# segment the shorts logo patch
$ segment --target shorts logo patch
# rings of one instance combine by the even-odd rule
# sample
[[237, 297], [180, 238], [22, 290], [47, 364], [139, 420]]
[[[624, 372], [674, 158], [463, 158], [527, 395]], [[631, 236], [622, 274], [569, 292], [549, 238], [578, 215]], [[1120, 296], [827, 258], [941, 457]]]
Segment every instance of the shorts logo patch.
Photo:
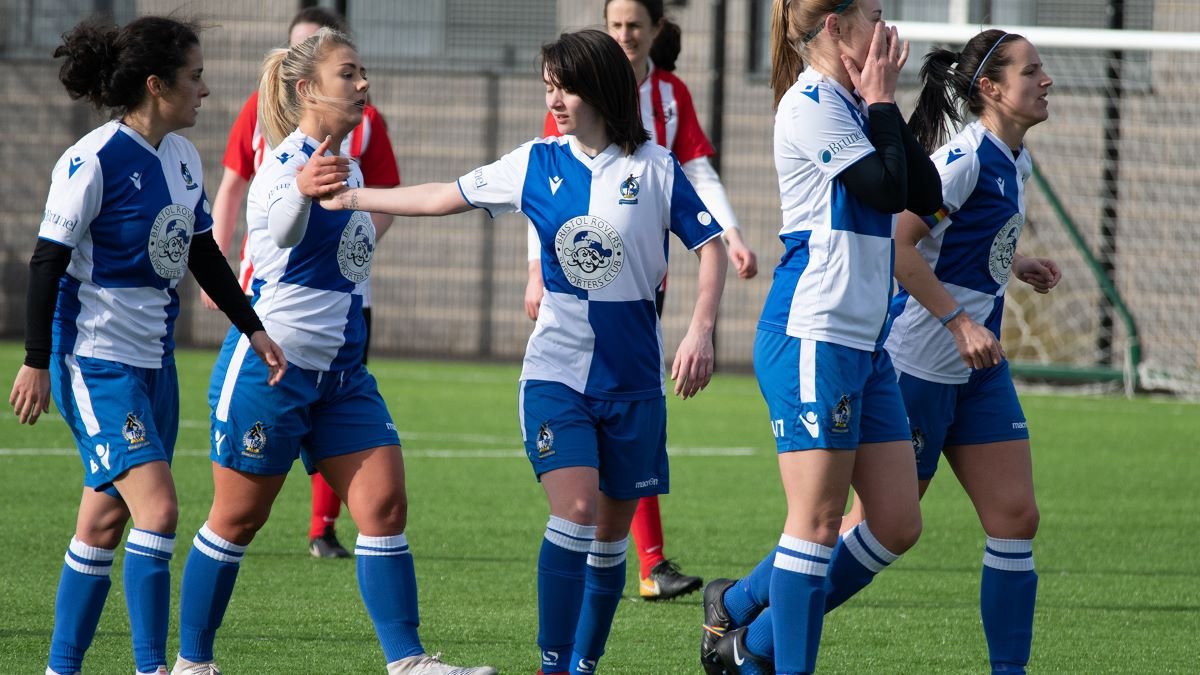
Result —
[[544, 423], [540, 426], [536, 440], [537, 458], [539, 460], [545, 459], [555, 454], [555, 450], [553, 449], [554, 435], [548, 423]]
[[242, 453], [243, 456], [255, 459], [262, 459], [262, 453], [267, 443], [267, 435], [262, 423], [258, 421], [244, 434], [243, 439], [244, 449]]
[[843, 433], [848, 431], [851, 414], [851, 408], [849, 399], [847, 395], [843, 394], [838, 401], [833, 410], [831, 416], [834, 432]]
[[919, 460], [922, 455], [926, 445], [926, 439], [923, 431], [916, 427], [911, 427], [911, 440], [913, 447], [915, 457]]
[[[122, 428], [122, 435], [128, 443], [130, 450], [135, 450], [147, 445], [144, 423], [132, 412], [128, 412]], [[101, 447], [97, 446], [98, 455]], [[107, 462], [104, 463], [107, 469]]]

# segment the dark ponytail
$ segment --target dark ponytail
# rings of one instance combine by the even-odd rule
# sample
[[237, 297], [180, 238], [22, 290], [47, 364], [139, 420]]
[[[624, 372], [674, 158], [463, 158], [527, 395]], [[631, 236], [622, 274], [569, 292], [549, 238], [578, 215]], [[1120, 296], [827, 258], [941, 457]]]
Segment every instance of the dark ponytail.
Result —
[[660, 23], [660, 29], [651, 46], [649, 56], [654, 66], [673, 73], [676, 67], [676, 63], [681, 51], [681, 29], [679, 25], [663, 17]]
[[909, 120], [909, 128], [927, 151], [932, 152], [948, 140], [950, 133], [948, 123], [962, 125], [965, 110], [977, 116], [983, 111], [984, 101], [980, 93], [979, 81], [984, 78], [999, 82], [1003, 75], [1003, 69], [1011, 63], [1007, 47], [1024, 37], [993, 28], [980, 33], [970, 39], [959, 53], [935, 47], [926, 56], [919, 76], [923, 84], [914, 112]]
[[156, 75], [169, 87], [173, 86], [177, 71], [187, 63], [187, 49], [199, 43], [197, 25], [153, 16], [139, 18], [121, 28], [100, 19], [86, 20], [63, 35], [61, 45], [55, 49], [53, 56], [66, 58], [59, 71], [59, 79], [72, 99], [86, 99], [98, 109], [108, 108], [120, 111], [136, 108], [146, 97], [145, 83], [149, 76]]

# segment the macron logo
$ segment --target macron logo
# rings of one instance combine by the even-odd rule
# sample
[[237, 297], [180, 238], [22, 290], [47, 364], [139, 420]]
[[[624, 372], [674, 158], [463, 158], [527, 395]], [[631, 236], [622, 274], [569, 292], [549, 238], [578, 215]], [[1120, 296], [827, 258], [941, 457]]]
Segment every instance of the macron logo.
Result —
[[141, 181], [141, 176], [139, 172], [134, 172], [129, 178], [140, 192], [142, 188]]
[[555, 176], [548, 179], [552, 195], [556, 195], [557, 192], [563, 183], [563, 179], [559, 176]]
[[219, 431], [214, 431], [215, 449], [217, 455], [220, 456], [221, 452], [221, 448], [223, 443], [227, 436]]
[[801, 416], [801, 421], [812, 438], [816, 439], [819, 435], [819, 424], [817, 414], [813, 411], [809, 411]]
[[1005, 182], [1003, 177], [997, 177], [996, 182], [1002, 195], [1004, 194], [1005, 190]]
[[83, 165], [83, 159], [79, 157], [75, 157], [70, 159], [69, 164], [69, 178], [73, 176], [77, 169]]
[[946, 165], [952, 164], [955, 161], [961, 158], [965, 155], [965, 151], [959, 148], [952, 148], [948, 153], [946, 161]]

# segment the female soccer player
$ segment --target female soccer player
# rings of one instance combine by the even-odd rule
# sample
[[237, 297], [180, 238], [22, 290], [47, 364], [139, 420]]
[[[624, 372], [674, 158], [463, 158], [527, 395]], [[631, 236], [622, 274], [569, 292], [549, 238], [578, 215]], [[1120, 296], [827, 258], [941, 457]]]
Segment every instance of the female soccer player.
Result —
[[[256, 90], [247, 100], [230, 131], [223, 162], [224, 172], [213, 202], [213, 235], [222, 251], [228, 251], [249, 184], [264, 157], [271, 155], [257, 116], [258, 94]], [[366, 185], [376, 187], [392, 187], [400, 184], [398, 168], [383, 116], [368, 102], [363, 111], [363, 120], [343, 141], [340, 153], [359, 162]], [[335, 525], [341, 510], [341, 501], [320, 472], [311, 475], [312, 500], [308, 541], [310, 554], [319, 558], [345, 558], [351, 555], [337, 539]], [[323, 27], [349, 32], [343, 17], [328, 8], [309, 7], [299, 11], [292, 20], [288, 30], [289, 46], [302, 41]], [[254, 270], [249, 259], [248, 239], [243, 238], [239, 278], [244, 293], [251, 295]], [[364, 364], [369, 351], [371, 333], [370, 284], [364, 290], [362, 311], [366, 325], [366, 338], [363, 350]], [[394, 217], [384, 214], [371, 214], [378, 238], [382, 237]], [[203, 298], [207, 306], [216, 309], [207, 298]]]
[[[213, 372], [210, 388], [214, 498], [208, 518], [197, 534], [185, 568], [181, 604], [181, 647], [175, 673], [212, 673], [213, 643], [234, 587], [240, 561], [257, 531], [262, 527], [295, 459], [300, 456], [309, 472], [319, 470], [346, 501], [360, 531], [355, 548], [361, 594], [377, 632], [391, 675], [495, 674], [492, 668], [456, 669], [427, 654], [419, 641], [416, 578], [405, 534], [407, 511], [402, 455], [395, 427], [373, 379], [362, 364], [364, 330], [361, 293], [369, 277], [377, 232], [366, 212], [329, 213], [303, 196], [295, 188], [296, 173], [309, 156], [334, 148], [362, 121], [368, 85], [356, 48], [345, 34], [324, 27], [298, 45], [270, 52], [263, 65], [258, 114], [272, 152], [251, 183], [248, 207], [250, 259], [256, 271], [255, 310], [278, 336], [291, 367], [274, 392], [260, 386], [259, 363], [245, 359], [246, 341], [233, 332], [227, 337]], [[363, 177], [356, 166], [348, 180], [361, 186]]]
[[[879, 0], [775, 0], [772, 10], [772, 82], [776, 93], [775, 158], [782, 201], [784, 251], [760, 320], [754, 355], [755, 371], [768, 406], [789, 510], [777, 548], [741, 581], [714, 580], [705, 590], [705, 626], [701, 647], [702, 664], [709, 673], [808, 673], [814, 670], [824, 614], [870, 582], [873, 576], [915, 543], [921, 524], [906, 416], [888, 354], [882, 348], [891, 291], [894, 214], [906, 209], [932, 214], [942, 202], [936, 169], [905, 125], [893, 98], [897, 77], [909, 50], [884, 23]], [[838, 529], [851, 483], [862, 493], [870, 518], [838, 543]]]
[[[668, 151], [649, 141], [638, 112], [637, 86], [633, 71], [617, 43], [601, 31], [588, 30], [565, 34], [542, 50], [547, 104], [563, 137], [533, 141], [453, 182], [383, 190], [349, 189], [321, 203], [405, 215], [445, 215], [483, 207], [493, 214], [519, 210], [532, 220], [544, 253], [547, 291], [526, 352], [520, 387], [519, 408], [526, 451], [547, 495], [550, 513], [539, 558], [539, 644], [543, 673], [593, 673], [602, 653], [624, 584], [627, 533], [639, 498], [668, 491], [665, 390], [660, 328], [653, 295], [666, 272], [665, 239], [669, 230], [699, 256], [699, 292], [690, 327], [676, 353], [672, 369], [675, 393], [687, 399], [708, 385], [712, 370], [712, 329], [727, 264], [718, 226]], [[303, 173], [318, 179], [305, 193], [316, 196], [324, 189], [340, 189], [344, 173], [332, 158], [310, 162]]]
[[9, 401], [20, 422], [32, 424], [48, 409], [50, 393], [74, 436], [84, 465], [84, 485], [75, 532], [67, 552], [57, 592], [48, 673], [78, 673], [93, 637], [108, 593], [115, 550], [131, 517], [134, 523], [125, 545], [124, 582], [137, 673], [165, 672], [170, 596], [169, 562], [174, 548], [178, 506], [170, 468], [179, 422], [178, 385], [173, 356], [173, 330], [180, 303], [176, 287], [188, 268], [265, 363], [262, 383], [275, 384], [285, 370], [283, 351], [268, 337], [213, 240], [200, 158], [192, 143], [173, 132], [194, 126], [202, 99], [210, 93], [202, 77], [203, 59], [195, 26], [166, 18], [142, 17], [121, 28], [101, 22], [83, 22], [67, 33], [53, 56], [65, 58], [58, 77], [70, 95], [117, 114], [66, 150], [56, 165], [30, 269], [27, 303], [25, 363], [18, 372]]
[[[976, 509], [986, 535], [980, 599], [982, 619], [993, 672], [1023, 673], [1030, 654], [1037, 580], [1031, 544], [1040, 522], [1033, 486], [1029, 433], [999, 341], [1005, 293], [1011, 274], [1047, 294], [1062, 276], [1054, 260], [1019, 256], [1015, 248], [1025, 220], [1024, 185], [1031, 172], [1031, 159], [1022, 141], [1029, 129], [1048, 118], [1047, 95], [1052, 84], [1033, 45], [1021, 36], [990, 29], [970, 39], [959, 53], [937, 48], [930, 52], [921, 71], [923, 87], [910, 127], [931, 151], [942, 180], [943, 206], [933, 217], [902, 214], [897, 227], [896, 276], [903, 287], [892, 303], [894, 322], [886, 347], [894, 362], [909, 418], [921, 496], [925, 493], [943, 453]], [[963, 109], [978, 118], [946, 143], [948, 120], [961, 125]]]
[[[744, 242], [726, 193], [709, 159], [716, 152], [700, 127], [690, 93], [682, 81], [673, 73], [680, 50], [680, 28], [665, 17], [663, 0], [607, 0], [603, 9], [607, 31], [619, 44], [629, 60], [638, 83], [640, 116], [652, 141], [672, 151], [682, 166], [685, 174], [723, 229], [729, 257], [741, 279], [753, 278], [757, 273], [756, 255]], [[674, 562], [666, 558], [659, 498], [655, 495], [640, 500], [632, 522], [631, 530], [639, 561], [639, 596], [650, 601], [670, 599], [699, 590], [702, 578], [683, 574]], [[531, 319], [536, 320], [544, 291], [541, 247], [535, 227], [529, 229], [528, 281], [525, 296], [525, 309]], [[560, 135], [552, 113], [547, 112], [542, 135], [547, 137]], [[665, 280], [656, 293], [656, 309], [661, 317], [666, 285]]]

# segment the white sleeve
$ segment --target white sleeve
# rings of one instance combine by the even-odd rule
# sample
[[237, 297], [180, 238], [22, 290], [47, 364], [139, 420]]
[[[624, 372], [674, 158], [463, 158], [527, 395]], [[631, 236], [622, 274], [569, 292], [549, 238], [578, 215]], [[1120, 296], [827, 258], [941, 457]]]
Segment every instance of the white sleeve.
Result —
[[103, 195], [103, 172], [97, 157], [90, 153], [78, 153], [72, 147], [60, 158], [53, 171], [51, 184], [38, 236], [74, 249], [86, 232], [91, 222], [99, 213]]
[[790, 144], [828, 178], [838, 175], [849, 166], [876, 150], [865, 131], [861, 111], [853, 108], [841, 95], [831, 88], [810, 83], [793, 85], [802, 88], [798, 95], [793, 95], [787, 110], [781, 107], [776, 120], [786, 123], [786, 135]]
[[295, 174], [289, 173], [276, 180], [268, 192], [266, 202], [268, 232], [276, 245], [281, 248], [295, 247], [303, 238], [306, 232], [311, 206], [311, 199], [301, 194], [295, 183]]
[[541, 252], [541, 243], [536, 231], [535, 227], [531, 221], [527, 221], [527, 258], [529, 261], [540, 260]]
[[707, 209], [716, 220], [726, 230], [740, 227], [719, 176], [707, 157], [698, 157], [682, 164], [682, 170], [704, 203]]
[[491, 216], [517, 211], [521, 208], [523, 188], [532, 143], [526, 143], [492, 163], [478, 168], [458, 179], [458, 186], [466, 202], [474, 207], [486, 209]]
[[944, 146], [935, 151], [931, 158], [939, 173], [942, 182], [943, 204], [949, 213], [953, 213], [960, 209], [974, 191], [978, 180], [980, 168], [978, 154], [974, 149], [951, 143]]

